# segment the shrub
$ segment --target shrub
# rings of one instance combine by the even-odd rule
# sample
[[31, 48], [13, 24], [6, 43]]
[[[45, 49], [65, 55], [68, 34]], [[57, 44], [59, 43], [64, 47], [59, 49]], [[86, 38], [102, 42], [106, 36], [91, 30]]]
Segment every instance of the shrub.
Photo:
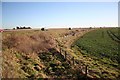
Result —
[[71, 30], [71, 28], [68, 29]]
[[45, 29], [43, 28], [40, 29], [43, 31], [45, 31]]

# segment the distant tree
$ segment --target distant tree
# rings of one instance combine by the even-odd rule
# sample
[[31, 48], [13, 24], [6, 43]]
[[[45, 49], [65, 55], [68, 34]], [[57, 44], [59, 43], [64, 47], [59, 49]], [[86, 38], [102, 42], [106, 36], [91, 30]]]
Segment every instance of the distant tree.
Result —
[[92, 29], [92, 27], [88, 28], [91, 29]]
[[12, 29], [15, 30], [15, 28]]
[[71, 28], [68, 29], [71, 30]]
[[31, 27], [28, 27], [28, 29], [31, 29]]
[[43, 28], [40, 29], [43, 31], [45, 31], [45, 29]]
[[17, 25], [16, 29], [20, 29]]
[[22, 29], [22, 27], [19, 28]]
[[22, 26], [22, 29], [26, 29], [25, 25], [23, 28]]

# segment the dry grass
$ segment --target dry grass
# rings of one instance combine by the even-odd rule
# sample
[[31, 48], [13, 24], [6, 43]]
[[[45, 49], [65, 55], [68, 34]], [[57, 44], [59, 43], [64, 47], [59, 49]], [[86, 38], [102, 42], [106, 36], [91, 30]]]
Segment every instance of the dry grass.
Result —
[[[68, 49], [70, 49], [70, 45], [74, 42], [74, 40], [80, 36], [83, 32], [82, 30], [76, 31], [77, 29], [70, 30], [64, 29], [59, 29], [53, 30], [55, 29], [51, 29], [47, 31], [32, 30], [22, 31], [15, 31], [3, 32], [3, 40], [2, 38], [3, 44], [2, 48], [3, 50], [3, 59], [4, 57], [3, 64], [3, 73], [2, 71], [3, 77], [8, 78], [25, 78], [27, 76], [31, 77], [32, 73], [34, 73], [34, 76], [39, 77], [51, 77], [47, 75], [46, 75], [42, 69], [44, 69], [46, 67], [39, 57], [38, 56], [40, 52], [48, 52], [48, 49], [53, 48], [57, 50], [59, 50], [59, 47], [62, 45], [64, 49], [70, 51], [70, 54], [72, 51]], [[36, 64], [38, 65], [41, 70], [40, 71], [40, 72], [35, 70], [34, 68]], [[21, 69], [21, 67], [25, 67], [24, 69], [28, 68], [28, 71]], [[76, 36], [72, 36], [73, 31], [75, 34], [76, 32]], [[72, 56], [74, 55], [69, 54]], [[68, 37], [65, 36], [68, 35]], [[62, 63], [61, 61], [60, 63]], [[29, 72], [31, 73], [28, 73]]]
[[[35, 52], [44, 51], [50, 48], [55, 46], [55, 42], [52, 37], [48, 34], [42, 32], [38, 33], [40, 32], [36, 33], [35, 33], [28, 35], [28, 33], [27, 32], [23, 34], [18, 32], [19, 33], [11, 32], [12, 33], [8, 34], [7, 33], [5, 34], [10, 36], [5, 36], [3, 39], [3, 49], [5, 49], [9, 48], [7, 49], [14, 48], [20, 52], [27, 53], [31, 53]], [[4, 34], [3, 35], [4, 37]]]

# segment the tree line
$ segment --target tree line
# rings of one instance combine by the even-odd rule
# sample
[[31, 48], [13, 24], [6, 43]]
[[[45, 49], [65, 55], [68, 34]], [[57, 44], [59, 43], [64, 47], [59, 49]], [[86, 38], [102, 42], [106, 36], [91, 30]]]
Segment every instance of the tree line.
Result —
[[[31, 29], [31, 27], [24, 27], [26, 26], [22, 27], [20, 26], [19, 28], [17, 25], [16, 29]], [[14, 27], [13, 29], [15, 29]]]

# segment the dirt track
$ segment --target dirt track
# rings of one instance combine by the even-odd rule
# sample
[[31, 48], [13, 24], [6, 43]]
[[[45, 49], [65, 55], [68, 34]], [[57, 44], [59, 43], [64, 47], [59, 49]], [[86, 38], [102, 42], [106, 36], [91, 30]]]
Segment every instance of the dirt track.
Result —
[[86, 33], [90, 31], [89, 29], [78, 29], [80, 30], [75, 29], [70, 31], [69, 32], [64, 34], [62, 37], [57, 38], [55, 39], [61, 43], [59, 44], [63, 44], [64, 47], [70, 49], [71, 46], [73, 42], [79, 38]]

